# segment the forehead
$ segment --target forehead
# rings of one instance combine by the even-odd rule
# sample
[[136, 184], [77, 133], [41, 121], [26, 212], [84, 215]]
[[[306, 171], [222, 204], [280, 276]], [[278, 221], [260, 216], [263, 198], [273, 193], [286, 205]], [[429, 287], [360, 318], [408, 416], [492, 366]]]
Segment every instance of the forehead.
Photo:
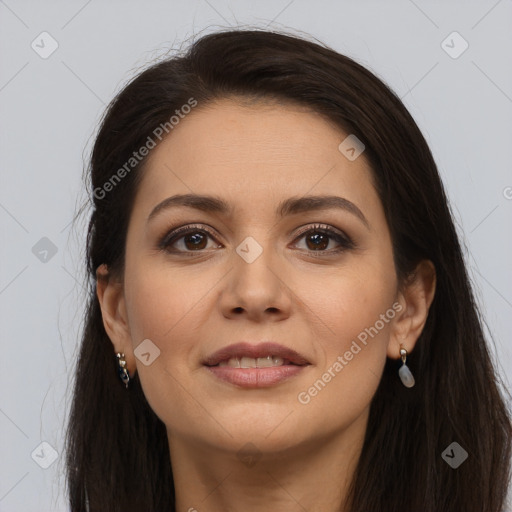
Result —
[[302, 160], [305, 168], [320, 161], [338, 156], [338, 146], [344, 136], [341, 130], [318, 114], [300, 106], [271, 103], [244, 103], [227, 100], [222, 100], [193, 111], [174, 128], [170, 135], [152, 156], [160, 160], [169, 156], [172, 151], [174, 161], [180, 161], [183, 155], [189, 162], [193, 153], [193, 162], [200, 164], [215, 156], [215, 161], [210, 161], [210, 165], [220, 169], [226, 165], [240, 165], [240, 171], [247, 169], [263, 171], [268, 170], [270, 163], [275, 174], [279, 173], [284, 174], [290, 163], [294, 162], [294, 168], [300, 171]]
[[243, 103], [231, 100], [221, 100], [203, 107], [199, 106], [183, 117], [170, 133], [150, 154], [146, 163], [139, 192], [139, 202], [155, 203], [176, 193], [210, 194], [225, 198], [237, 209], [242, 209], [250, 203], [252, 209], [293, 196], [329, 194], [351, 195], [350, 200], [361, 203], [377, 199], [372, 183], [371, 170], [363, 154], [352, 162], [337, 149], [348, 134], [318, 114], [299, 106], [271, 103]]

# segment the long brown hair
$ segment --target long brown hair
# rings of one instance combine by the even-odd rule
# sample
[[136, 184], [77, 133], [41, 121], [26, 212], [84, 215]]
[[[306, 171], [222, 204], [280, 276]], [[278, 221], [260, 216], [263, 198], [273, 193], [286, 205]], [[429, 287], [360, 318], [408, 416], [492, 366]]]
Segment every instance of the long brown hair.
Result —
[[[391, 233], [397, 276], [402, 283], [422, 258], [434, 263], [437, 275], [436, 293], [423, 331], [407, 363], [418, 377], [416, 387], [406, 390], [397, 378], [398, 361], [387, 360], [379, 387], [372, 401], [367, 433], [350, 492], [351, 512], [503, 512], [510, 474], [512, 424], [488, 348], [448, 203], [432, 154], [419, 128], [396, 94], [371, 72], [353, 60], [315, 42], [284, 34], [265, 31], [232, 30], [203, 36], [184, 53], [153, 64], [131, 81], [108, 105], [93, 147], [86, 181], [93, 205], [87, 239], [88, 299], [66, 441], [67, 484], [72, 511], [130, 511], [161, 512], [174, 510], [174, 488], [165, 426], [149, 407], [137, 377], [128, 393], [118, 378], [112, 344], [104, 330], [99, 303], [95, 291], [96, 268], [105, 262], [111, 272], [123, 273], [125, 242], [129, 216], [146, 159], [142, 160], [104, 195], [97, 192], [121, 168], [156, 129], [193, 96], [200, 107], [217, 98], [236, 96], [287, 101], [306, 106], [337, 124], [345, 133], [355, 134], [363, 143]], [[455, 470], [440, 455], [454, 440], [468, 452], [468, 459]]]

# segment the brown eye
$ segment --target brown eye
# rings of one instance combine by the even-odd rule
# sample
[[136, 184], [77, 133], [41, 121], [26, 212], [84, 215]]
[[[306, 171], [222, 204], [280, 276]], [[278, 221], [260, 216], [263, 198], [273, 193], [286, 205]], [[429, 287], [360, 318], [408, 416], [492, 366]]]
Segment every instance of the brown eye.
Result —
[[[314, 233], [314, 234], [306, 236], [307, 243], [309, 249], [314, 250], [322, 249], [326, 249], [329, 244], [329, 236], [322, 233]], [[311, 241], [311, 244], [308, 244], [308, 241]]]
[[[206, 228], [202, 226], [186, 226], [172, 231], [163, 237], [159, 244], [161, 249], [171, 253], [187, 253], [200, 252], [215, 248], [219, 248], [221, 245], [217, 243], [213, 234]], [[326, 226], [320, 225], [316, 225], [302, 232], [296, 240], [305, 239], [305, 251], [311, 252], [331, 254], [340, 252], [355, 247], [355, 245], [349, 237]], [[208, 246], [209, 239], [214, 242], [213, 246]], [[334, 241], [335, 247], [328, 249]]]
[[[355, 246], [351, 239], [347, 236], [326, 226], [317, 225], [301, 233], [297, 239], [305, 238], [306, 250], [312, 252], [336, 253], [348, 249], [352, 248]], [[326, 250], [331, 243], [331, 240], [338, 244], [338, 248], [334, 248], [330, 250]]]
[[203, 233], [199, 232], [189, 233], [189, 234], [182, 237], [184, 244], [187, 249], [194, 250], [205, 249], [207, 241], [207, 236]]
[[[177, 253], [184, 252], [184, 253], [198, 251], [202, 251], [207, 249], [208, 239], [215, 240], [212, 234], [207, 229], [189, 226], [172, 231], [163, 238], [159, 244], [160, 248], [169, 252], [173, 252]], [[214, 247], [219, 247], [219, 245], [215, 245]]]

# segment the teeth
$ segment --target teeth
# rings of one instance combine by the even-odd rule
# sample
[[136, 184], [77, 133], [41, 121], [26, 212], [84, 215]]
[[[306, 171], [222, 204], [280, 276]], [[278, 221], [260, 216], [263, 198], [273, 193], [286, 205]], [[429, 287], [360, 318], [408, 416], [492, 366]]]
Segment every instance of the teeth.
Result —
[[[268, 356], [264, 358], [259, 358], [255, 361], [257, 361], [257, 367], [262, 368], [267, 367], [278, 366], [278, 364], [274, 364], [274, 362], [272, 358], [272, 356]], [[281, 362], [279, 365], [282, 364]]]
[[284, 364], [284, 359], [279, 357], [269, 355], [269, 356], [261, 358], [252, 358], [248, 357], [236, 358], [232, 358], [227, 361], [223, 361], [218, 364], [218, 366], [228, 366], [236, 368], [262, 368], [269, 367], [280, 366]]
[[240, 368], [256, 368], [257, 366], [257, 359], [255, 359], [247, 357], [242, 357], [240, 361]]
[[236, 368], [240, 368], [240, 360], [237, 358], [231, 358], [226, 362], [227, 366], [230, 366]]

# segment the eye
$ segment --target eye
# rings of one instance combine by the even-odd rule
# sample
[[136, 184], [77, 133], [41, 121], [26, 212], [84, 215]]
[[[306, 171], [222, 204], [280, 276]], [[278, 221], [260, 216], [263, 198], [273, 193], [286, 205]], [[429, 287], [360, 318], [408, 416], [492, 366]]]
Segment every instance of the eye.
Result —
[[[336, 253], [356, 247], [351, 239], [346, 235], [325, 225], [316, 224], [302, 231], [297, 239], [304, 238], [305, 236], [306, 250], [312, 252], [317, 252]], [[329, 245], [332, 240], [339, 245], [339, 247], [331, 250], [325, 250]]]
[[[216, 242], [215, 236], [209, 229], [202, 225], [192, 225], [173, 230], [164, 236], [158, 244], [159, 248], [171, 253], [185, 253], [200, 252], [208, 249], [208, 239], [212, 240]], [[353, 241], [346, 235], [325, 225], [317, 224], [302, 230], [296, 240], [305, 238], [306, 247], [305, 250], [309, 252], [336, 253], [356, 247]], [[339, 247], [330, 250], [326, 250], [332, 241], [337, 243]], [[219, 248], [220, 244], [214, 244], [213, 248]]]
[[[213, 233], [203, 226], [185, 226], [185, 227], [174, 230], [164, 236], [159, 243], [160, 248], [169, 252], [174, 252], [178, 253], [200, 251], [207, 249], [208, 238], [215, 240]], [[174, 247], [172, 246], [180, 245], [181, 242], [181, 247]]]

